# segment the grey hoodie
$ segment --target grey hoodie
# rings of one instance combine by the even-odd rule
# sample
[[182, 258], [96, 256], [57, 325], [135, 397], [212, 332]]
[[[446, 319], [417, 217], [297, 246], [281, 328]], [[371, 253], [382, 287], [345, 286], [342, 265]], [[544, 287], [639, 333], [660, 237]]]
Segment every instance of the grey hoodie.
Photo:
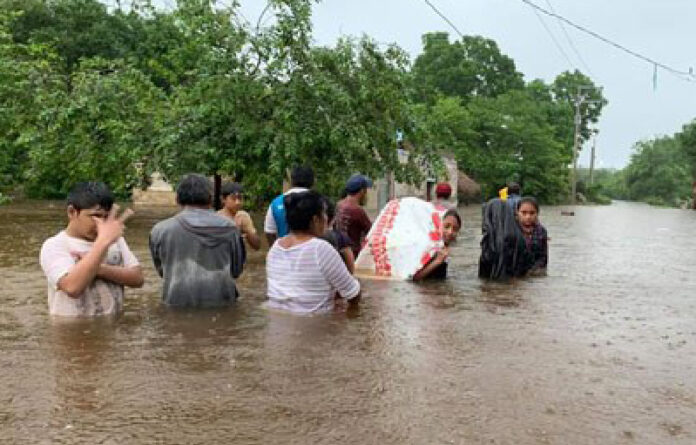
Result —
[[151, 232], [149, 244], [155, 268], [164, 279], [162, 295], [164, 303], [171, 306], [190, 307], [213, 307], [228, 304], [237, 298], [237, 291], [234, 279], [241, 274], [245, 260], [245, 249], [239, 230], [231, 221], [218, 215], [212, 211], [200, 209], [185, 209], [176, 215], [155, 225]]

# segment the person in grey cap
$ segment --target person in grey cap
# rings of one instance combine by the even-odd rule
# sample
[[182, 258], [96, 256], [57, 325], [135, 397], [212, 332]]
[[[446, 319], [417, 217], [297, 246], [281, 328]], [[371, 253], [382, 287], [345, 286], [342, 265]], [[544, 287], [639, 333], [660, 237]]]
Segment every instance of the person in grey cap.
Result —
[[372, 181], [364, 175], [357, 174], [350, 177], [346, 185], [346, 197], [337, 203], [335, 222], [335, 228], [340, 231], [348, 235], [353, 253], [356, 259], [361, 249], [363, 240], [371, 228], [372, 224], [364, 209], [360, 206], [366, 205], [367, 193], [368, 188], [372, 187]]

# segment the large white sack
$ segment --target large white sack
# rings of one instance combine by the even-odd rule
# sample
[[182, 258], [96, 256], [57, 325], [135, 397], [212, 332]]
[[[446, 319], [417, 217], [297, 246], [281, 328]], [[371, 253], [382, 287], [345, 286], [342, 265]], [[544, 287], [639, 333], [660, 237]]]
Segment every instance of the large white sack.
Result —
[[357, 275], [403, 280], [408, 280], [435, 256], [444, 246], [442, 239], [442, 218], [443, 212], [430, 203], [417, 198], [410, 197], [390, 201], [381, 212], [367, 236], [364, 246], [355, 263]]

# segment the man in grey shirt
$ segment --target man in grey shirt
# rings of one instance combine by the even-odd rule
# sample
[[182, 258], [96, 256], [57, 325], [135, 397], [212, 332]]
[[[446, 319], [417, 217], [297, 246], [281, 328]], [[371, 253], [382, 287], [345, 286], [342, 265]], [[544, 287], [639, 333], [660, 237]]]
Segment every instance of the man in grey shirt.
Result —
[[164, 280], [162, 295], [164, 303], [170, 306], [185, 307], [214, 307], [229, 304], [237, 298], [238, 292], [234, 281], [241, 274], [246, 257], [244, 245], [239, 231], [232, 221], [218, 215], [210, 209], [212, 198], [212, 188], [209, 180], [201, 175], [190, 174], [183, 178], [177, 188], [177, 203], [184, 208], [180, 213], [155, 225], [151, 232], [149, 244], [155, 268]]

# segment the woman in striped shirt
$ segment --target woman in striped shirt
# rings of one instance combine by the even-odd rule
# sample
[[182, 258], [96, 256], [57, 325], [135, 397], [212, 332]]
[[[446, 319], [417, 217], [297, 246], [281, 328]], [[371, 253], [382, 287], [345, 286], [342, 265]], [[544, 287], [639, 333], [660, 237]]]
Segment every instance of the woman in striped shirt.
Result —
[[323, 313], [331, 311], [334, 306], [334, 296], [336, 291], [352, 305], [357, 304], [360, 297], [360, 284], [349, 272], [337, 251], [327, 242], [321, 238], [324, 234], [327, 221], [325, 205], [321, 195], [313, 191], [288, 194], [283, 200], [290, 233], [286, 236], [277, 240], [270, 249], [266, 260], [269, 307], [301, 314]]

